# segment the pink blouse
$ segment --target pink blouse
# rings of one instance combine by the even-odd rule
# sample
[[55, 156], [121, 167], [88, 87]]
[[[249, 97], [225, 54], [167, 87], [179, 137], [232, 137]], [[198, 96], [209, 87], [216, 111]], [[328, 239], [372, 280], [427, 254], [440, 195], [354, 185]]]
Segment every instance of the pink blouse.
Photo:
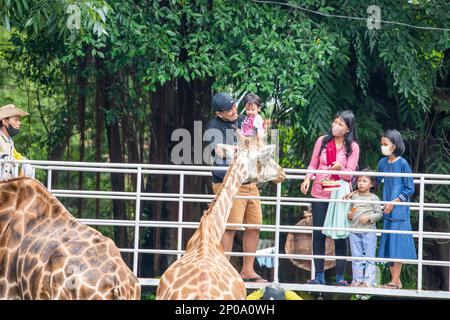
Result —
[[[357, 143], [353, 142], [351, 146], [352, 152], [347, 158], [346, 153], [345, 155], [346, 149], [344, 144], [339, 148], [337, 150], [336, 161], [342, 165], [342, 171], [355, 171], [358, 163], [359, 157], [359, 147]], [[326, 152], [325, 147], [322, 151], [319, 158], [319, 153], [322, 143], [324, 136], [317, 139], [308, 169], [324, 170], [328, 170], [329, 168], [327, 164]], [[314, 174], [310, 173], [306, 176], [314, 179], [311, 195], [316, 198], [329, 199], [332, 191], [324, 191], [321, 184], [320, 185], [320, 180], [324, 178], [327, 174]], [[351, 175], [339, 175], [340, 178], [344, 180], [350, 181], [352, 177]]]

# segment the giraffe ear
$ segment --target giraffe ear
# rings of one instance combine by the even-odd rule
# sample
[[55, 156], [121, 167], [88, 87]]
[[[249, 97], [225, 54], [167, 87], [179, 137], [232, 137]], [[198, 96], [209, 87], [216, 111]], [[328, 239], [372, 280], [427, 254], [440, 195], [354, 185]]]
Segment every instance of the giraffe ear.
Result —
[[276, 149], [276, 145], [273, 144], [262, 147], [259, 151], [258, 156], [258, 158], [261, 160], [267, 160], [273, 157], [274, 153]]
[[236, 150], [234, 146], [226, 144], [217, 144], [216, 147], [216, 152], [219, 152], [223, 154], [225, 158], [233, 159], [235, 155]]

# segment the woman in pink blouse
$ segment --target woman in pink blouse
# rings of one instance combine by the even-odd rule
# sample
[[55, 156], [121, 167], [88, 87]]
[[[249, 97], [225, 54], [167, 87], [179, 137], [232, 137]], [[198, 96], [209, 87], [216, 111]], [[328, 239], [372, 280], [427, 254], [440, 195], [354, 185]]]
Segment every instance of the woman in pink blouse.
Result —
[[[308, 169], [344, 171], [352, 171], [356, 170], [359, 158], [359, 147], [356, 141], [356, 123], [354, 115], [352, 111], [348, 110], [337, 113], [330, 129], [326, 135], [322, 136], [317, 139], [310, 163]], [[331, 191], [324, 190], [320, 182], [328, 174], [307, 174], [305, 179], [301, 185], [301, 192], [307, 195], [310, 185], [310, 181], [314, 179], [311, 194], [314, 198], [325, 199], [330, 199]], [[328, 202], [312, 202], [313, 226], [318, 227], [323, 227], [329, 204]], [[325, 255], [325, 245], [326, 237], [321, 230], [313, 230], [313, 255]], [[324, 269], [324, 259], [314, 259], [315, 271], [315, 276], [313, 280], [309, 281], [310, 284], [325, 284]], [[343, 276], [345, 270], [346, 260], [336, 260], [336, 285], [348, 285]], [[347, 238], [343, 239], [334, 239], [336, 256], [347, 256]], [[350, 182], [353, 176], [349, 175], [331, 175], [330, 180], [342, 180]]]

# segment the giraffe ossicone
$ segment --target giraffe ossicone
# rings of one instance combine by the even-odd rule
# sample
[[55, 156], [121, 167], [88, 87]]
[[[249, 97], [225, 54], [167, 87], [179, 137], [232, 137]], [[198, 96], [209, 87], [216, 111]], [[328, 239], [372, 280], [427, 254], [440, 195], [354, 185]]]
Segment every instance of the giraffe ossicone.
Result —
[[232, 205], [234, 196], [238, 193], [239, 188], [243, 182], [256, 182], [261, 183], [269, 181], [280, 183], [284, 181], [286, 176], [283, 170], [272, 157], [275, 150], [275, 145], [265, 146], [257, 137], [244, 137], [237, 129], [238, 146], [222, 145], [216, 145], [216, 151], [233, 160], [228, 169], [220, 190], [201, 218], [199, 227], [188, 242], [185, 253], [181, 258], [173, 263], [163, 274], [158, 285], [156, 299], [161, 300], [246, 300], [246, 289], [242, 278], [225, 256], [221, 241]]

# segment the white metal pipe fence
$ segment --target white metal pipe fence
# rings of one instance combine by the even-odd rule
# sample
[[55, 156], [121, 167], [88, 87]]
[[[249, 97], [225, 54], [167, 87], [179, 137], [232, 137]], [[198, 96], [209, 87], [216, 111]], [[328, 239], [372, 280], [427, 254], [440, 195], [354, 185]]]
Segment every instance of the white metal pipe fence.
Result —
[[[303, 226], [289, 226], [280, 224], [282, 207], [293, 206], [304, 206], [317, 201], [357, 203], [368, 203], [362, 200], [322, 199], [283, 196], [282, 184], [276, 185], [276, 196], [246, 197], [236, 197], [246, 199], [259, 198], [263, 205], [275, 206], [275, 225], [252, 225], [260, 228], [260, 231], [274, 232], [275, 253], [269, 254], [235, 252], [227, 253], [232, 256], [264, 256], [274, 258], [274, 277], [273, 281], [288, 289], [304, 291], [337, 292], [352, 294], [378, 294], [390, 296], [399, 296], [445, 298], [450, 299], [450, 292], [422, 290], [423, 274], [423, 266], [439, 266], [450, 267], [450, 261], [423, 260], [423, 239], [450, 239], [450, 233], [423, 231], [424, 212], [450, 212], [450, 203], [425, 203], [425, 185], [440, 185], [444, 187], [450, 184], [450, 174], [414, 174], [354, 172], [296, 169], [285, 169], [287, 180], [302, 180], [307, 173], [318, 173], [394, 177], [412, 177], [419, 186], [416, 190], [417, 202], [406, 202], [372, 201], [371, 203], [403, 205], [410, 206], [412, 211], [418, 211], [418, 231], [376, 230], [341, 228], [331, 228]], [[210, 194], [188, 194], [184, 193], [185, 177], [190, 176], [211, 176], [211, 170], [226, 170], [227, 168], [204, 166], [168, 165], [112, 163], [68, 162], [23, 160], [16, 163], [28, 163], [39, 169], [47, 171], [47, 188], [58, 198], [112, 199], [129, 200], [135, 201], [135, 211], [134, 220], [80, 219], [85, 224], [101, 226], [121, 226], [134, 228], [134, 248], [118, 248], [121, 252], [133, 254], [133, 273], [138, 277], [139, 254], [151, 254], [174, 255], [179, 259], [184, 252], [182, 248], [183, 229], [194, 229], [198, 227], [199, 222], [183, 222], [183, 204], [188, 202], [209, 203], [215, 196]], [[283, 283], [279, 283], [279, 259], [301, 259], [313, 261], [314, 258], [356, 260], [362, 260], [380, 262], [401, 262], [418, 266], [417, 271], [417, 290], [399, 290], [368, 288], [349, 288], [329, 286]], [[313, 230], [325, 230], [375, 232], [379, 237], [382, 233], [411, 234], [418, 242], [418, 260], [383, 258], [366, 258], [346, 256], [332, 256], [280, 254], [280, 233], [312, 233]], [[54, 189], [52, 185], [52, 174], [56, 171], [133, 174], [137, 175], [135, 192], [124, 191], [64, 190]], [[140, 249], [140, 228], [177, 228], [177, 250], [153, 249]], [[178, 214], [177, 221], [149, 221], [141, 220], [141, 201], [165, 201], [178, 203]], [[150, 175], [179, 175], [179, 193], [142, 193], [143, 177]], [[142, 285], [158, 285], [158, 279], [139, 278]], [[250, 288], [255, 288], [263, 285], [254, 283], [245, 285]], [[231, 226], [245, 227], [250, 225], [242, 224], [227, 224]], [[5, 162], [0, 159], [0, 166]]]

